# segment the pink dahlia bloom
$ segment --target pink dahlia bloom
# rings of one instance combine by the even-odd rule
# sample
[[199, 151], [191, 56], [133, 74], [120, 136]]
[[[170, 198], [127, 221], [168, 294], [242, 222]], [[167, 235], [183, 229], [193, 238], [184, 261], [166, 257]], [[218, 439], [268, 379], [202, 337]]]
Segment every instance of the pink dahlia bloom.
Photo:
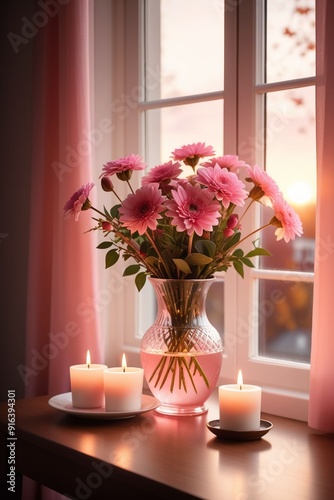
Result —
[[128, 194], [119, 210], [121, 214], [120, 221], [133, 233], [137, 231], [142, 235], [147, 231], [147, 227], [153, 230], [157, 228], [157, 220], [161, 218], [160, 213], [165, 210], [163, 203], [165, 199], [160, 190], [157, 184], [149, 184], [141, 187], [133, 194]]
[[201, 189], [199, 185], [192, 186], [190, 183], [184, 187], [180, 184], [176, 190], [172, 192], [173, 199], [164, 202], [168, 209], [166, 215], [172, 218], [172, 225], [176, 226], [178, 232], [186, 231], [189, 236], [194, 232], [201, 237], [204, 231], [212, 231], [213, 227], [218, 224], [218, 220], [220, 216], [219, 210], [220, 206], [208, 189]]
[[146, 165], [141, 156], [133, 154], [128, 156], [114, 161], [107, 162], [103, 167], [101, 176], [110, 176], [116, 174], [119, 179], [123, 180], [129, 180], [134, 170], [141, 170], [145, 169]]
[[178, 162], [173, 163], [172, 160], [168, 162], [154, 167], [149, 171], [149, 173], [142, 178], [142, 184], [146, 184], [155, 183], [162, 184], [169, 183], [170, 180], [177, 178], [180, 173], [182, 173], [182, 169], [180, 167], [180, 163]]
[[269, 223], [277, 227], [275, 233], [277, 241], [283, 239], [287, 242], [294, 239], [296, 235], [300, 237], [303, 233], [303, 229], [301, 221], [298, 215], [286, 201], [283, 197], [281, 193], [280, 193], [274, 198], [273, 203], [274, 216]]
[[215, 152], [211, 146], [206, 146], [205, 143], [193, 143], [174, 150], [172, 153], [172, 158], [175, 160], [184, 161], [184, 163], [194, 168], [197, 164], [200, 158], [210, 156], [214, 156]]
[[265, 198], [263, 201], [262, 197], [267, 197], [271, 202], [277, 196], [279, 192], [279, 188], [275, 181], [264, 171], [258, 166], [255, 164], [253, 168], [249, 167], [247, 168], [248, 175], [254, 184], [255, 185], [252, 189], [249, 194], [250, 197], [257, 201], [261, 200], [265, 204], [267, 204]]
[[227, 168], [228, 170], [237, 174], [239, 171], [239, 167], [247, 167], [249, 166], [236, 155], [226, 155], [222, 156], [213, 158], [208, 161], [201, 164], [201, 166], [206, 167], [213, 167], [217, 164], [222, 168]]
[[229, 172], [227, 168], [221, 168], [217, 163], [213, 168], [211, 167], [201, 168], [198, 170], [196, 180], [200, 183], [207, 186], [210, 192], [214, 193], [217, 199], [221, 201], [224, 207], [228, 208], [230, 203], [240, 206], [244, 206], [244, 200], [248, 197], [248, 193], [244, 188], [243, 182], [239, 179], [235, 173]]
[[64, 206], [65, 218], [71, 217], [69, 215], [74, 215], [76, 221], [78, 221], [79, 215], [82, 210], [88, 210], [91, 205], [89, 200], [89, 196], [90, 192], [94, 185], [94, 183], [88, 183], [84, 185], [72, 195], [72, 197], [68, 200]]

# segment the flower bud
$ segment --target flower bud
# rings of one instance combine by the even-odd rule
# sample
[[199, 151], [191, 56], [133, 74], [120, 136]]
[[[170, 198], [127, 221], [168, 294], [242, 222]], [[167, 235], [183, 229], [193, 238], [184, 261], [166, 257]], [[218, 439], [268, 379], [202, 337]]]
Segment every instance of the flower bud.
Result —
[[227, 228], [231, 229], [235, 229], [238, 225], [239, 221], [239, 219], [238, 215], [234, 214], [232, 214], [229, 218], [227, 222]]
[[112, 229], [112, 224], [110, 222], [106, 221], [102, 221], [101, 226], [103, 231], [111, 231]]
[[233, 229], [227, 227], [227, 228], [224, 229], [223, 233], [226, 238], [228, 238], [232, 236], [233, 236], [234, 232]]
[[101, 185], [102, 189], [106, 192], [112, 192], [114, 188], [113, 185], [113, 184], [109, 177], [105, 176], [104, 175], [101, 179]]

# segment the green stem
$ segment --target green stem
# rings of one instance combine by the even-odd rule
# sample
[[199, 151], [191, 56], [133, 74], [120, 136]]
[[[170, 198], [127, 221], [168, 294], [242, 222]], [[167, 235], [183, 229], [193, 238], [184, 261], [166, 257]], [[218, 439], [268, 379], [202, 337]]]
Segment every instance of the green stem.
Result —
[[[172, 278], [172, 275], [168, 267], [168, 266], [162, 257], [160, 252], [158, 248], [155, 243], [154, 239], [152, 238], [147, 230], [145, 233], [149, 240], [156, 252], [160, 260], [164, 267], [168, 278]], [[154, 272], [153, 274], [155, 274]]]
[[243, 213], [239, 220], [239, 224], [240, 223], [252, 205], [255, 201], [253, 198]]
[[189, 256], [192, 252], [192, 246], [194, 235], [194, 231], [190, 236], [189, 234], [188, 245], [188, 254]]
[[113, 224], [114, 227], [114, 223], [113, 218], [112, 218], [108, 215], [95, 208], [94, 206], [90, 206], [90, 208], [99, 214], [105, 219], [109, 222]]
[[253, 235], [261, 231], [267, 227], [268, 227], [272, 224], [269, 223], [267, 223], [265, 224], [259, 228], [258, 228], [247, 235], [243, 238], [237, 243], [229, 249], [230, 251], [234, 249], [235, 247], [240, 245], [243, 242], [249, 238]]
[[134, 193], [134, 191], [128, 179], [126, 181], [129, 187], [131, 192], [132, 192], [133, 195]]
[[112, 191], [116, 197], [120, 202], [121, 203], [122, 203], [122, 199], [120, 198], [116, 192], [117, 191], [112, 190]]
[[[154, 268], [149, 265], [141, 255], [133, 241], [120, 232], [118, 228], [115, 224], [114, 219], [106, 214], [102, 213], [101, 211], [92, 206], [90, 208], [95, 211], [99, 214], [106, 220], [112, 224], [114, 234], [120, 238], [122, 242], [127, 244], [131, 248], [133, 257], [137, 262], [142, 264], [145, 268], [153, 274], [155, 272]], [[125, 251], [125, 248], [117, 247], [122, 250]], [[114, 242], [115, 246], [118, 246], [115, 244]]]

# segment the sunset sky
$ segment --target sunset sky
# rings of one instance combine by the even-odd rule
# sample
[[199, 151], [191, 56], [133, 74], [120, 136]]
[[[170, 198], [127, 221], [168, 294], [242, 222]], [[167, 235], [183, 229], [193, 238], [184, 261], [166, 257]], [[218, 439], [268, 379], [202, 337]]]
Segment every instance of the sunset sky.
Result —
[[[164, 98], [222, 90], [224, 78], [223, 56], [224, 46], [223, 28], [224, 24], [223, 2], [200, 0], [161, 0], [161, 97]], [[267, 170], [277, 181], [289, 201], [314, 202], [316, 194], [314, 91], [313, 86], [300, 89], [269, 93], [267, 100]], [[296, 0], [289, 2], [282, 0], [268, 0], [268, 22], [267, 79], [271, 82], [313, 76], [315, 71], [314, 30], [314, 0]], [[223, 154], [222, 134], [223, 128], [221, 117], [223, 112], [223, 103], [215, 101], [209, 103], [165, 108], [161, 113], [162, 161], [167, 161], [172, 150], [184, 144], [201, 141], [213, 145], [218, 155]]]

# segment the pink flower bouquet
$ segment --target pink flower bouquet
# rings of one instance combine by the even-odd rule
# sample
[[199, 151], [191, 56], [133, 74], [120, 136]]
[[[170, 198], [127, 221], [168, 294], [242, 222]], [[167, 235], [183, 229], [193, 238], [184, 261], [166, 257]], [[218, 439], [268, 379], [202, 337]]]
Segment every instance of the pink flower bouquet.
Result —
[[[283, 239], [287, 242], [302, 234], [302, 225], [299, 217], [287, 203], [274, 180], [257, 166], [251, 167], [234, 155], [216, 157], [213, 148], [200, 143], [180, 147], [173, 152], [169, 162], [153, 167], [141, 180], [141, 187], [134, 192], [130, 182], [133, 172], [145, 170], [146, 165], [141, 157], [135, 154], [104, 164], [100, 178], [102, 189], [114, 196], [114, 204], [110, 210], [101, 211], [92, 206], [89, 197], [93, 184], [89, 183], [81, 187], [64, 206], [65, 217], [73, 215], [77, 221], [81, 211], [90, 209], [97, 213], [94, 230], [101, 230], [106, 238], [97, 248], [108, 250], [106, 256], [106, 268], [114, 265], [121, 255], [126, 262], [131, 256], [134, 262], [125, 269], [124, 275], [136, 275], [135, 282], [139, 291], [144, 285], [147, 277], [183, 279], [203, 279], [213, 276], [216, 271], [225, 271], [232, 266], [243, 277], [244, 273], [243, 266], [253, 267], [252, 257], [270, 254], [254, 242], [250, 250], [245, 254], [240, 245], [265, 227], [274, 226], [277, 240]], [[272, 208], [272, 216], [265, 224], [246, 235], [242, 236], [241, 227], [242, 218], [253, 203], [263, 203]], [[129, 185], [129, 195], [123, 201], [116, 192], [111, 178], [115, 176]], [[185, 177], [182, 168], [182, 162], [192, 168], [192, 175]], [[207, 162], [199, 163], [201, 158], [211, 157]]]

